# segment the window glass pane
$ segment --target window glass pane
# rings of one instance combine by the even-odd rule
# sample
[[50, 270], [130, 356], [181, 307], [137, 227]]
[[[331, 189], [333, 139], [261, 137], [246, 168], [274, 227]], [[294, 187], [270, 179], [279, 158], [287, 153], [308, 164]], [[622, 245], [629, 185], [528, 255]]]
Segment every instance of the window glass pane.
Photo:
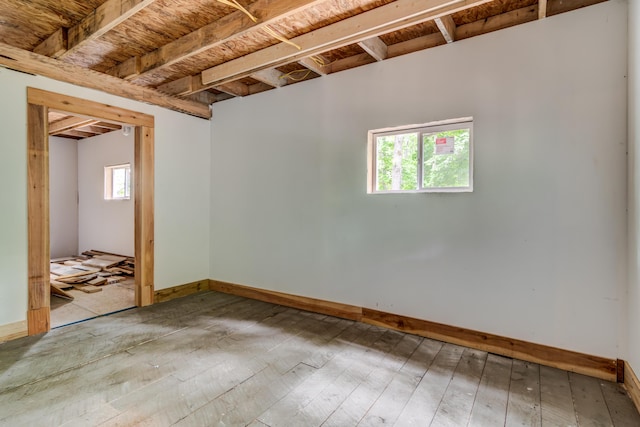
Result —
[[470, 187], [469, 177], [470, 155], [469, 143], [470, 133], [469, 129], [459, 129], [427, 134], [423, 134], [423, 188], [452, 187]]
[[418, 175], [417, 171], [418, 159], [418, 133], [407, 133], [405, 134], [400, 134], [381, 136], [376, 137], [376, 190], [381, 191], [404, 190], [417, 190], [418, 186]]
[[125, 186], [124, 188], [125, 198], [130, 198], [130, 189], [131, 185], [130, 176], [130, 167], [126, 167], [125, 170]]
[[112, 170], [112, 198], [125, 198], [126, 178], [126, 170], [123, 168], [116, 168]]

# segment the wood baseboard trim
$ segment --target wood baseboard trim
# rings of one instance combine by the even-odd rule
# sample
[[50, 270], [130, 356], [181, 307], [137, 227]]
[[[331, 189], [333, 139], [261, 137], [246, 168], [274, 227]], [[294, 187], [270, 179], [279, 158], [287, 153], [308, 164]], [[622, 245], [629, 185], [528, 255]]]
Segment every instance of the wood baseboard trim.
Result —
[[184, 297], [192, 294], [209, 290], [209, 279], [205, 279], [185, 284], [154, 291], [154, 303], [166, 302], [176, 298]]
[[406, 332], [421, 336], [477, 349], [513, 358], [536, 363], [615, 382], [617, 378], [617, 360], [604, 358], [515, 339], [467, 329], [370, 309], [363, 308], [363, 322]]
[[625, 376], [624, 386], [627, 392], [631, 398], [637, 410], [640, 412], [640, 381], [631, 367], [628, 362], [624, 362], [624, 378]]
[[289, 294], [274, 291], [266, 290], [214, 280], [210, 280], [210, 289], [216, 291], [240, 296], [299, 309], [352, 320], [360, 321], [362, 316], [362, 309], [355, 306]]
[[618, 375], [618, 360], [605, 358], [481, 332], [385, 312], [349, 305], [261, 289], [214, 280], [210, 280], [210, 289], [221, 292], [314, 312], [330, 315], [397, 330], [421, 336], [514, 358], [557, 368], [615, 382]]
[[0, 342], [4, 342], [24, 337], [28, 335], [28, 325], [26, 320], [0, 326]]

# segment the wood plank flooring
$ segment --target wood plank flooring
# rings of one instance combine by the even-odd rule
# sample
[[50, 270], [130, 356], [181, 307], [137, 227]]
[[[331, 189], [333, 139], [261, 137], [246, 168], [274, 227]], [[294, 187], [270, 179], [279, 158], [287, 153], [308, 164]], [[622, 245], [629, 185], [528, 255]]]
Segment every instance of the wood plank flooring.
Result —
[[492, 354], [359, 323], [214, 292], [206, 292], [57, 329], [47, 334], [0, 344], [0, 426], [242, 426], [265, 427], [290, 426], [553, 426], [640, 426], [640, 416], [620, 385]]

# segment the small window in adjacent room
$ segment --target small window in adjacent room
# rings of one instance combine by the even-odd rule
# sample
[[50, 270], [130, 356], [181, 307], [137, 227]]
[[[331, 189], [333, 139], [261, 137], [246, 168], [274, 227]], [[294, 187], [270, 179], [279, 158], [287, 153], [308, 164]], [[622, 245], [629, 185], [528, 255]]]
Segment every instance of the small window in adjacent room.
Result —
[[472, 118], [457, 119], [424, 124], [383, 129], [369, 131], [368, 150], [368, 193], [448, 192], [473, 192], [473, 175]]
[[122, 165], [108, 166], [104, 167], [104, 200], [129, 200], [130, 198], [131, 181], [130, 164], [120, 164]]

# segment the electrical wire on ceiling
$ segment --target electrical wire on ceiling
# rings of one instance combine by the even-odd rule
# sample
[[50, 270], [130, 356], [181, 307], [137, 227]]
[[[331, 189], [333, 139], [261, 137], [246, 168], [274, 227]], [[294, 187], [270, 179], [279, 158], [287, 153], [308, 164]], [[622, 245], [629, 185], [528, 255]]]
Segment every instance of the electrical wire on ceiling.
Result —
[[265, 25], [263, 28], [263, 30], [278, 40], [282, 42], [290, 45], [298, 49], [299, 50], [301, 50], [301, 47], [295, 43], [283, 36], [279, 34], [274, 30], [270, 27]]
[[[278, 40], [294, 47], [300, 51], [302, 47], [280, 34], [268, 25], [264, 25], [262, 28], [266, 33]], [[305, 68], [305, 69], [296, 70], [283, 74], [280, 78], [293, 80], [294, 81], [300, 81], [309, 77], [311, 70]], [[218, 2], [232, 7], [246, 14], [253, 22], [257, 23], [258, 19], [250, 12], [235, 0], [217, 0]], [[322, 57], [315, 55], [308, 57], [320, 67], [323, 67], [329, 65]], [[298, 77], [296, 76], [303, 73], [302, 77]]]
[[[239, 3], [235, 0], [217, 0], [218, 2], [232, 7], [242, 12], [248, 16], [254, 23], [258, 23], [258, 19], [250, 12]], [[278, 40], [282, 42], [291, 45], [301, 51], [301, 47], [278, 33], [273, 29], [267, 25], [263, 25], [262, 29], [271, 36]]]
[[217, 0], [218, 2], [232, 7], [246, 14], [253, 22], [257, 23], [258, 19], [246, 9], [239, 3], [235, 0]]

